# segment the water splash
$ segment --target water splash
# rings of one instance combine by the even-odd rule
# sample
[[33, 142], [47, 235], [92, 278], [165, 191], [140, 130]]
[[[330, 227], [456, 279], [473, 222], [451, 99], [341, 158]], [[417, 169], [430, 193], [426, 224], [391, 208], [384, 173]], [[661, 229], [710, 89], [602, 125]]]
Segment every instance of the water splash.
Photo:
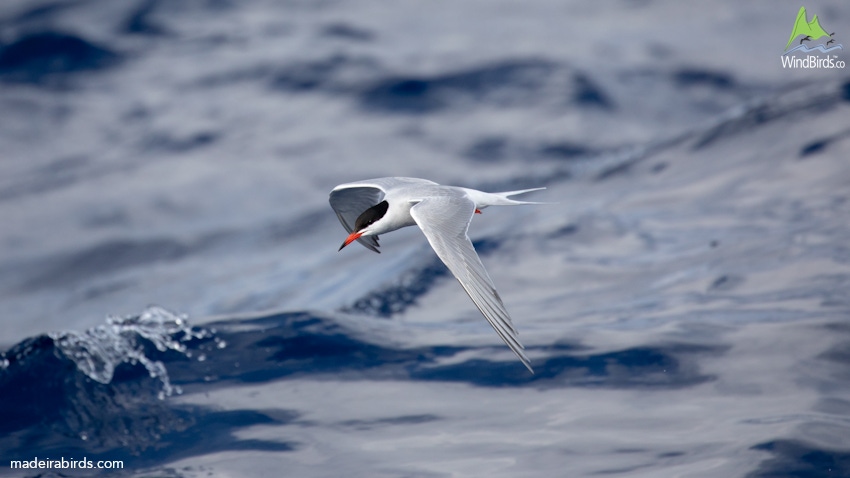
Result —
[[185, 315], [179, 315], [157, 306], [150, 306], [138, 315], [122, 317], [108, 317], [106, 324], [80, 332], [75, 331], [55, 332], [48, 334], [58, 349], [76, 364], [78, 370], [95, 381], [105, 384], [111, 383], [116, 367], [123, 363], [143, 365], [151, 377], [162, 382], [162, 389], [159, 393], [160, 399], [182, 391], [179, 386], [172, 386], [165, 365], [160, 361], [151, 359], [144, 353], [145, 340], [162, 352], [172, 350], [191, 358], [191, 351], [187, 350], [186, 342], [196, 339], [211, 338], [212, 332], [205, 329], [193, 329], [188, 323]]

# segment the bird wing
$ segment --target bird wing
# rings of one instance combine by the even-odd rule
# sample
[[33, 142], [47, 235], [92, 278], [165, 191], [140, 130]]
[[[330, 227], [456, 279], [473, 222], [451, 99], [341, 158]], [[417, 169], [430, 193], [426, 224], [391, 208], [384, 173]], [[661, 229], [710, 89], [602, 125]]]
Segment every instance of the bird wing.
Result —
[[[437, 185], [434, 182], [422, 179], [413, 178], [387, 177], [342, 184], [337, 186], [331, 191], [329, 199], [330, 204], [344, 228], [349, 233], [353, 232], [356, 218], [366, 210], [382, 201], [388, 190], [399, 186], [428, 184]], [[379, 248], [378, 236], [362, 236], [356, 240], [369, 249], [379, 253]]]
[[502, 339], [511, 349], [528, 369], [533, 372], [529, 360], [523, 352], [524, 348], [517, 338], [517, 332], [503, 303], [467, 234], [469, 224], [475, 211], [475, 202], [463, 196], [433, 196], [422, 199], [410, 209], [411, 215], [423, 232], [436, 253], [456, 278], [480, 311]]
[[[330, 193], [329, 201], [339, 220], [348, 233], [353, 232], [356, 218], [365, 210], [379, 203], [386, 194], [381, 188], [366, 186], [353, 186], [340, 189], [340, 185]], [[356, 240], [369, 249], [379, 253], [378, 246], [379, 248], [378, 236], [362, 236]]]

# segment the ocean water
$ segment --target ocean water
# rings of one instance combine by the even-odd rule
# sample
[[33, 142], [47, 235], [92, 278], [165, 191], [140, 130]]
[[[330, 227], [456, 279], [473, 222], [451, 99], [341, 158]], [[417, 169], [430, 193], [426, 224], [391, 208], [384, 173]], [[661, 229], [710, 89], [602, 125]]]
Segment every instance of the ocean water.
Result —
[[[0, 441], [0, 476], [537, 477], [541, 476], [834, 477], [850, 475], [850, 69], [784, 69], [780, 57], [800, 5], [772, 1], [691, 3], [669, 1], [535, 2], [487, 1], [419, 3], [195, 0], [122, 2], [6, 0], [0, 8]], [[523, 198], [556, 204], [488, 209], [474, 218], [469, 233], [517, 326], [536, 373], [530, 374], [492, 330], [414, 227], [383, 236], [381, 255], [356, 245], [336, 252], [346, 234], [327, 203], [327, 193], [339, 183], [380, 176], [411, 176], [490, 191], [547, 187]], [[824, 1], [805, 6], [841, 45], [850, 13], [845, 3]], [[68, 461], [67, 468], [14, 469], [12, 461]], [[68, 468], [78, 461], [121, 462], [121, 469]]]

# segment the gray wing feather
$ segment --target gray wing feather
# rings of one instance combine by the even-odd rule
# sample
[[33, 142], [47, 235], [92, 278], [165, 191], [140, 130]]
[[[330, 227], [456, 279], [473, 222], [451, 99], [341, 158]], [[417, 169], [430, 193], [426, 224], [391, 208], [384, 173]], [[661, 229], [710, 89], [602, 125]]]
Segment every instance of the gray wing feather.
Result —
[[435, 196], [426, 198], [411, 208], [410, 212], [436, 253], [458, 280], [476, 306], [503, 340], [529, 370], [533, 372], [529, 360], [523, 352], [524, 348], [517, 338], [517, 332], [503, 303], [467, 234], [468, 227], [475, 210], [475, 203], [466, 197], [456, 196]]
[[[329, 201], [339, 220], [348, 233], [353, 232], [355, 222], [358, 216], [369, 208], [379, 203], [384, 197], [384, 191], [378, 188], [366, 186], [367, 187], [352, 187], [340, 189], [336, 189], [330, 193]], [[378, 247], [379, 247], [378, 236], [362, 236], [356, 241], [373, 251], [379, 252]]]

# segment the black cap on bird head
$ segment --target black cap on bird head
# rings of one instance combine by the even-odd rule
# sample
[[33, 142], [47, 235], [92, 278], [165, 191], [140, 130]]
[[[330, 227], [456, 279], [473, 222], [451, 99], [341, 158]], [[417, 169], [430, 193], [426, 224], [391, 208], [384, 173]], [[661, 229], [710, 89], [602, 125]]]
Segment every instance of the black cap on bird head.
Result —
[[355, 221], [354, 229], [339, 248], [341, 250], [355, 240], [361, 237], [363, 230], [375, 222], [383, 218], [387, 211], [389, 206], [387, 201], [381, 201], [381, 202], [360, 214]]

